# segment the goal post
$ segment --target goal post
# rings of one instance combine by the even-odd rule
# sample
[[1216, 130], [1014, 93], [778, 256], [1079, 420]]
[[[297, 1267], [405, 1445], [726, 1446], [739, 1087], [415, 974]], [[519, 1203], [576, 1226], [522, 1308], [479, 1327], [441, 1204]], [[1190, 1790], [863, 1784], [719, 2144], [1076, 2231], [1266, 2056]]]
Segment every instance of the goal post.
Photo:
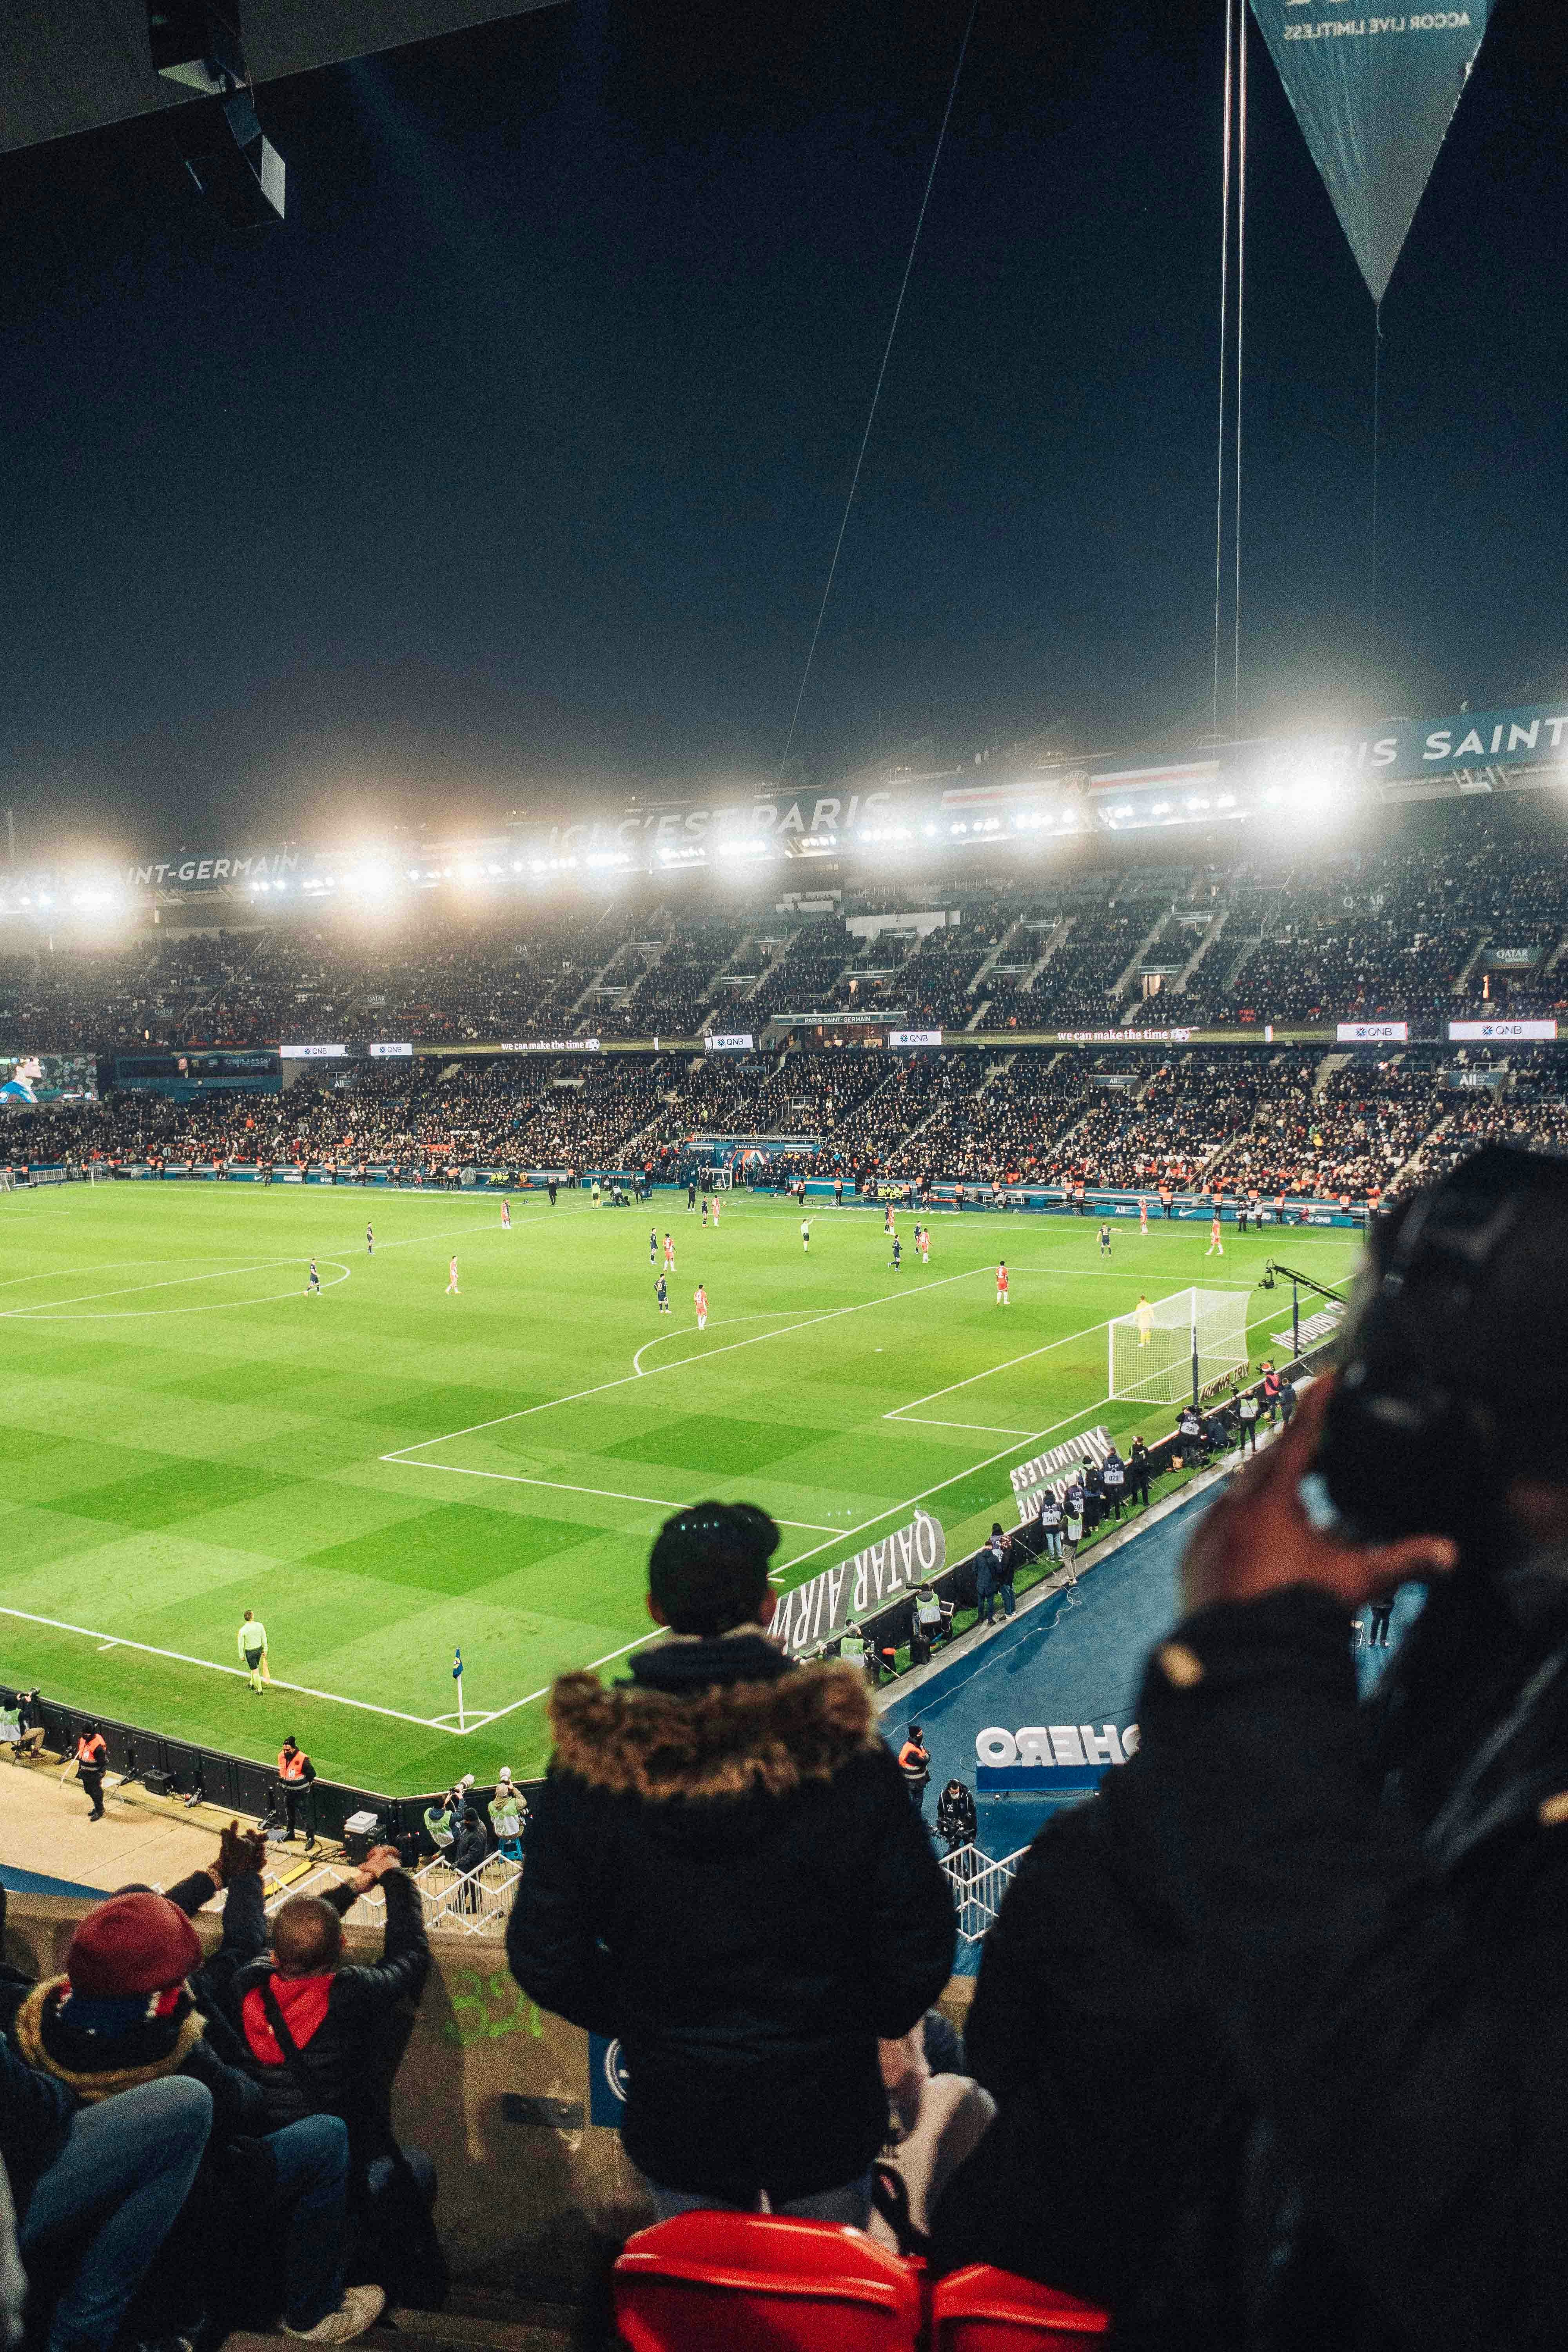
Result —
[[1192, 1286], [1110, 1319], [1108, 1325], [1108, 1397], [1173, 1403], [1200, 1395], [1211, 1383], [1247, 1369], [1247, 1293]]

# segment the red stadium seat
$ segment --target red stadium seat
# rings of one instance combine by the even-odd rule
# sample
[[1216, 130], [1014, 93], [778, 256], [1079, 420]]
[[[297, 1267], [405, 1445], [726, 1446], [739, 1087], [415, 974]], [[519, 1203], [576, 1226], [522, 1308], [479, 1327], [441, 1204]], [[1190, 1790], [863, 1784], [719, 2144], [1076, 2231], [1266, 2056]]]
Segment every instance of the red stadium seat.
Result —
[[1084, 2338], [1109, 2336], [1112, 2324], [1109, 2313], [1057, 2290], [986, 2264], [971, 2264], [950, 2274], [937, 2283], [932, 2295], [931, 2352], [1085, 2352]]
[[617, 2335], [632, 2352], [915, 2352], [922, 2335], [922, 2297], [919, 2272], [855, 2229], [788, 2218], [703, 2210], [674, 2218], [632, 2236], [615, 2266], [614, 2291]]

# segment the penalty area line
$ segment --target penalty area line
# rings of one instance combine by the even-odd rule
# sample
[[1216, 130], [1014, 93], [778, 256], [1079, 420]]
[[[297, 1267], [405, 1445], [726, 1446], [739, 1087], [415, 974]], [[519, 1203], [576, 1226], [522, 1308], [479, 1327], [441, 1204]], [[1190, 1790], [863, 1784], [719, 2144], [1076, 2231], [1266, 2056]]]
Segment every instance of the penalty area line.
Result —
[[[1016, 1442], [964, 1468], [900, 1503], [889, 1507], [858, 1525], [834, 1533], [837, 1538], [846, 1541], [869, 1529], [897, 1519], [937, 1494], [1022, 1451], [1022, 1444]], [[1082, 1419], [1113, 1400], [1103, 1396], [1022, 1441], [1030, 1445]], [[591, 1672], [659, 1637], [663, 1628], [655, 1628], [587, 1664], [582, 1671]], [[494, 1722], [547, 1696], [552, 1685], [547, 1685], [496, 1711], [489, 1719]], [[825, 1541], [796, 1556], [788, 1565], [792, 1569], [829, 1548]]]
[[588, 1389], [541, 1402], [382, 1454], [379, 1459], [387, 1463], [407, 1463], [411, 1456], [469, 1435], [595, 1396], [643, 1378], [656, 1378], [662, 1371], [689, 1368], [693, 1361], [708, 1362], [714, 1357], [792, 1335], [831, 1320], [907, 1299], [920, 1299], [949, 1283], [975, 1279], [988, 1270], [984, 1266], [964, 1270], [917, 1289], [895, 1292], [816, 1314], [801, 1322], [703, 1350], [700, 1358], [683, 1359], [655, 1367], [647, 1373], [637, 1371], [599, 1383]]
[[[525, 1475], [454, 1465], [411, 1461], [391, 1454], [379, 1457], [384, 1462], [398, 1462], [404, 1466], [447, 1475], [460, 1475], [648, 1506], [679, 1513], [692, 1507], [687, 1503]], [[813, 1532], [836, 1533], [822, 1523], [807, 1523], [781, 1518], [776, 1523]]]

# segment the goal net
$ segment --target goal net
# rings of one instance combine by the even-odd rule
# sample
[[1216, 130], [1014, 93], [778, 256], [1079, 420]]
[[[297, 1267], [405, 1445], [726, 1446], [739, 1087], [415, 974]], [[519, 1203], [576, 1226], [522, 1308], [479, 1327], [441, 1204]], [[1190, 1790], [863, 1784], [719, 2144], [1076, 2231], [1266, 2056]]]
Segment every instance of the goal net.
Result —
[[1233, 1372], [1246, 1371], [1248, 1362], [1247, 1327], [1248, 1292], [1192, 1287], [1139, 1307], [1109, 1322], [1108, 1396], [1174, 1403], [1193, 1394], [1194, 1356], [1199, 1393]]
[[7, 1166], [0, 1166], [0, 1193], [12, 1192], [17, 1191], [16, 1172], [14, 1169]]
[[732, 1189], [731, 1171], [727, 1167], [716, 1167], [711, 1172], [710, 1180], [711, 1190], [720, 1191]]

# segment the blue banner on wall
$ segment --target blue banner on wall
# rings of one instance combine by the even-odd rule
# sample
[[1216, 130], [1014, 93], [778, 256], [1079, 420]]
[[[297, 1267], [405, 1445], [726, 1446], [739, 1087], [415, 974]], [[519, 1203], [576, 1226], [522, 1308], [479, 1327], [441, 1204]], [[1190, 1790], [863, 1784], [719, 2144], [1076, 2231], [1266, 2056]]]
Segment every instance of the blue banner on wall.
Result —
[[1253, 11], [1374, 303], [1380, 304], [1487, 27], [1490, 0], [1468, 0], [1467, 5], [1368, 10], [1348, 0], [1252, 0]]
[[589, 2033], [589, 2118], [592, 2125], [620, 2129], [626, 2097], [626, 2072], [621, 2043], [595, 2033]]

